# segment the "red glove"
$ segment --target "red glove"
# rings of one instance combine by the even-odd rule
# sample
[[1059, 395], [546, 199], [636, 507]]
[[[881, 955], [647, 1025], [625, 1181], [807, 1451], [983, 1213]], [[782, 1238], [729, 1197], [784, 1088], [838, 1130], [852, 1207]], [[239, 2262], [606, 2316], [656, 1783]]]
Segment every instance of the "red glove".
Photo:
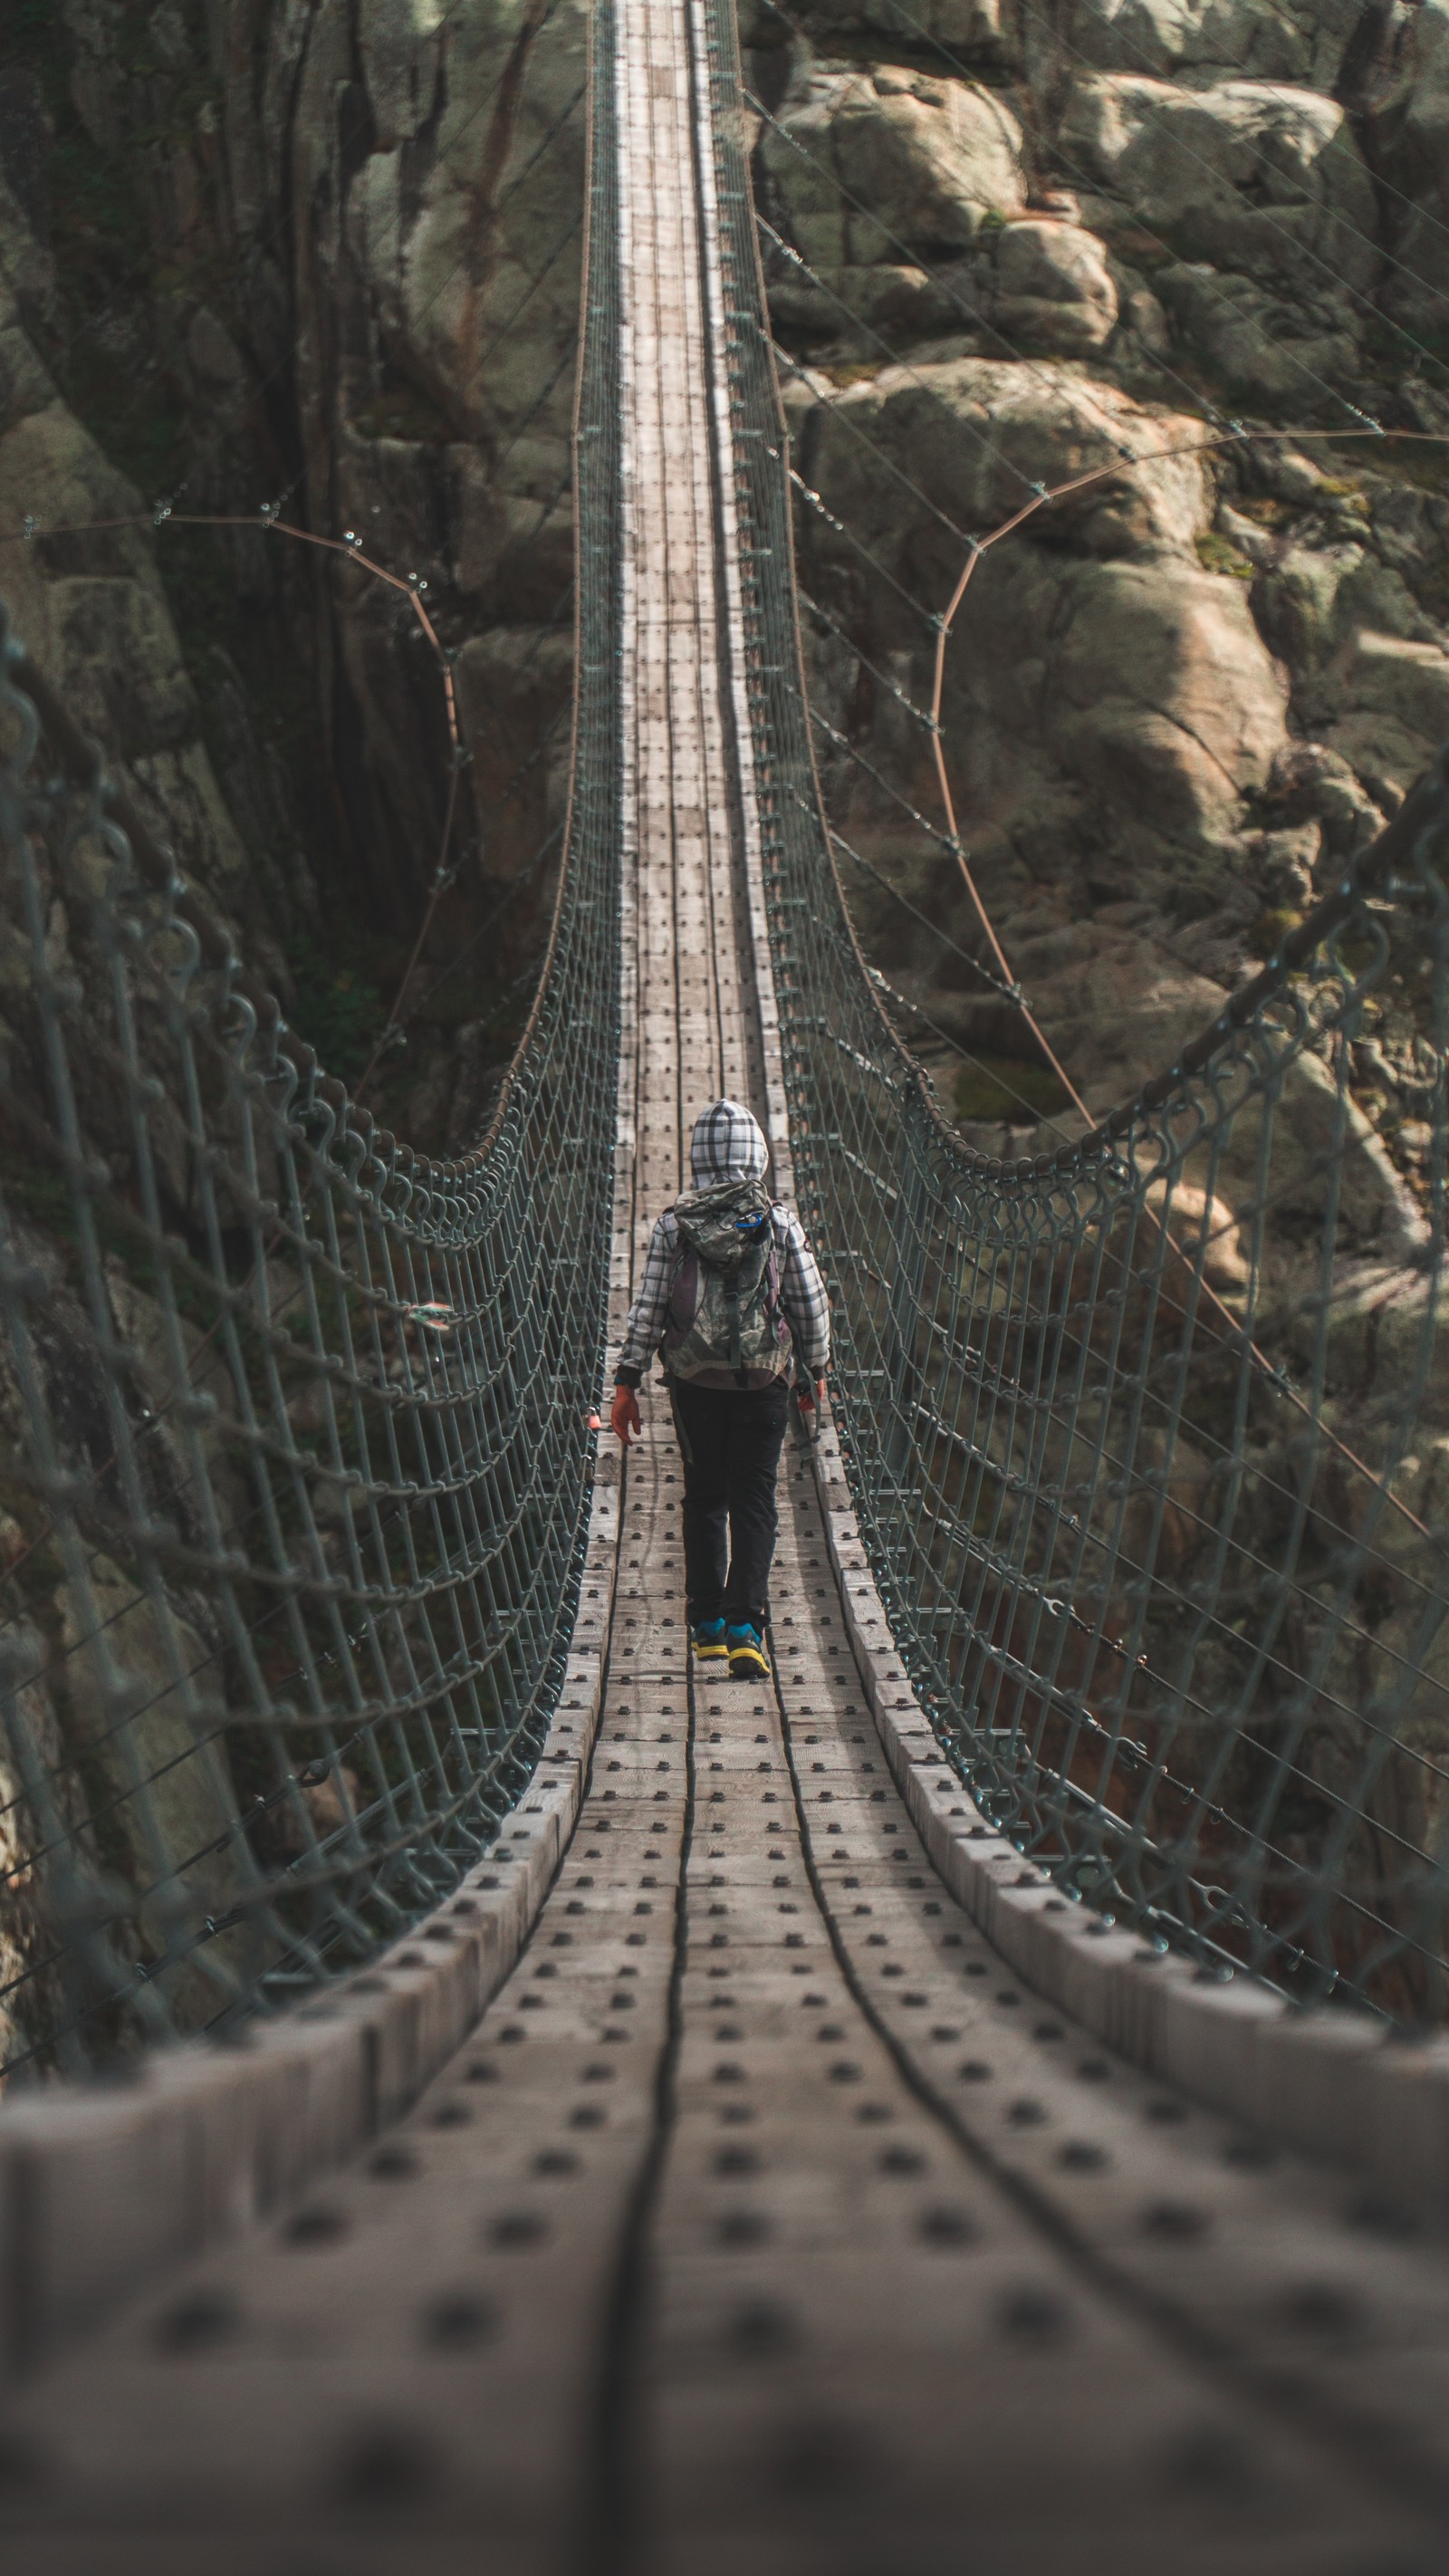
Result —
[[611, 1408], [611, 1427], [625, 1448], [642, 1437], [642, 1425], [636, 1392], [631, 1386], [621, 1383], [616, 1387]]

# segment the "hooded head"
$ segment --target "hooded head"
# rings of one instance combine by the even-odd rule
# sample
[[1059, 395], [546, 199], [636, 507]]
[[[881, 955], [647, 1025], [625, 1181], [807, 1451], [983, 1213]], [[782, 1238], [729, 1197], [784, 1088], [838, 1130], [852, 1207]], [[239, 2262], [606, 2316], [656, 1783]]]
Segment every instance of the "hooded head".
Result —
[[763, 1179], [770, 1157], [765, 1135], [749, 1109], [729, 1099], [721, 1099], [700, 1113], [693, 1127], [690, 1152], [692, 1186], [699, 1190], [727, 1180]]

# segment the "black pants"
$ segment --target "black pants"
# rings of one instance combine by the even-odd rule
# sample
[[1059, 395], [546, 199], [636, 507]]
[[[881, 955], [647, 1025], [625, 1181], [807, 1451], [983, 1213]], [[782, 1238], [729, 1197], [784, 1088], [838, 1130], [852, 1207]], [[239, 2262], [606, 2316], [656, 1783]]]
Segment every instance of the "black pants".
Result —
[[788, 1417], [788, 1387], [783, 1376], [764, 1388], [747, 1390], [705, 1388], [671, 1379], [671, 1395], [684, 1472], [683, 1528], [689, 1624], [721, 1618], [763, 1628], [767, 1612], [769, 1575], [778, 1528], [775, 1480]]

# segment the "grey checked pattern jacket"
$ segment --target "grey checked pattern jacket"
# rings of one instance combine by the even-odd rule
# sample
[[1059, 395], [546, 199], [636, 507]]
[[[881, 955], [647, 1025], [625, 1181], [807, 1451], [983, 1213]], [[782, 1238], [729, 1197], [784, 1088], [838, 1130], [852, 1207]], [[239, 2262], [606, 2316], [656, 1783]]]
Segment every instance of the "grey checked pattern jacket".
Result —
[[[781, 1306], [792, 1335], [797, 1373], [814, 1381], [824, 1374], [830, 1351], [829, 1303], [823, 1279], [797, 1214], [779, 1203], [772, 1208], [771, 1222], [781, 1257]], [[679, 1242], [675, 1215], [671, 1208], [656, 1222], [638, 1294], [628, 1318], [615, 1382], [637, 1387], [657, 1352], [664, 1331]], [[692, 1185], [698, 1189], [731, 1178], [763, 1178], [770, 1157], [765, 1136], [748, 1108], [722, 1099], [701, 1114], [692, 1131], [690, 1155]]]

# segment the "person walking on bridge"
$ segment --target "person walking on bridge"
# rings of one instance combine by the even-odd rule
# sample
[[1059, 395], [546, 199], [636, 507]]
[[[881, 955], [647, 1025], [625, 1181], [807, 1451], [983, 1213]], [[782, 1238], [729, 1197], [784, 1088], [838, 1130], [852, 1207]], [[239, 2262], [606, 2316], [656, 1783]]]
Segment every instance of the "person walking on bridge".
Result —
[[797, 1214], [771, 1198], [763, 1183], [770, 1149], [751, 1111], [724, 1098], [705, 1109], [694, 1123], [690, 1151], [692, 1187], [656, 1222], [639, 1294], [627, 1319], [611, 1414], [612, 1426], [626, 1448], [642, 1431], [637, 1389], [657, 1351], [661, 1355], [684, 1472], [683, 1522], [688, 1621], [696, 1660], [727, 1664], [734, 1679], [768, 1678], [768, 1584], [778, 1528], [776, 1485], [793, 1375], [802, 1412], [817, 1421], [830, 1345], [829, 1307], [824, 1283]]

